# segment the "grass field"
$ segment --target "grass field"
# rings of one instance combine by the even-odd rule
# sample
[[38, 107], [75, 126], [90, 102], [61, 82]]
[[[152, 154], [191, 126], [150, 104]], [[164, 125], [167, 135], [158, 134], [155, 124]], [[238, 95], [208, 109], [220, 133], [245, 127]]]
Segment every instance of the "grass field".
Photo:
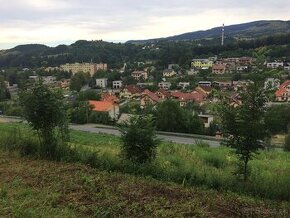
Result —
[[[223, 147], [215, 149], [191, 145], [181, 145], [163, 142], [158, 146], [157, 157], [153, 162], [140, 165], [133, 164], [122, 159], [120, 155], [120, 138], [114, 136], [88, 133], [84, 132], [72, 131], [70, 146], [85, 154], [92, 153], [89, 157], [83, 156], [80, 162], [91, 166], [99, 170], [135, 175], [157, 179], [161, 181], [174, 182], [189, 187], [196, 186], [209, 188], [222, 191], [228, 191], [250, 195], [265, 198], [279, 200], [286, 200], [290, 201], [290, 188], [289, 184], [290, 178], [290, 153], [273, 151], [261, 151], [255, 160], [250, 162], [251, 172], [248, 183], [244, 183], [240, 180], [234, 174], [236, 167], [237, 160], [231, 149]], [[15, 130], [15, 126], [18, 126], [18, 131], [22, 132], [26, 135], [33, 134], [22, 124], [0, 124], [0, 132]], [[18, 138], [16, 136], [11, 138]]]
[[0, 153], [0, 217], [14, 217], [18, 218], [27, 217], [145, 217], [265, 217], [288, 217], [290, 204], [286, 202], [281, 202], [266, 200], [261, 200], [228, 192], [221, 192], [195, 187], [185, 187], [172, 183], [157, 181], [153, 179], [96, 170], [81, 164], [62, 163], [21, 157], [16, 154]]

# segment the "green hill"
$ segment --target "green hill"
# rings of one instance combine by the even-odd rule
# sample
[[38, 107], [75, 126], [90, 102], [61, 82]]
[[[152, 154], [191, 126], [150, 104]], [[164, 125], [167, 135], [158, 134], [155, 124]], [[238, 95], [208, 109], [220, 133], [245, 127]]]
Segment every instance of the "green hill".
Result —
[[[267, 36], [280, 33], [285, 33], [290, 32], [290, 21], [272, 20], [267, 21], [266, 19], [261, 21], [256, 21], [247, 23], [225, 26], [225, 36], [228, 38], [232, 37], [242, 39], [253, 39], [258, 37]], [[199, 31], [191, 32], [173, 36], [162, 38], [151, 39], [145, 40], [135, 40], [127, 41], [130, 43], [140, 44], [147, 43], [151, 43], [159, 41], [181, 41], [200, 40], [212, 38], [221, 38], [221, 27], [216, 27], [211, 29]]]

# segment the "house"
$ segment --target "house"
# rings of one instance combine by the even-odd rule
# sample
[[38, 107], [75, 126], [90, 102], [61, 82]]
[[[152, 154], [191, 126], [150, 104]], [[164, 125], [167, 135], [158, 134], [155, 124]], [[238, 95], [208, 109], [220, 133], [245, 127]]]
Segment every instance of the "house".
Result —
[[112, 85], [113, 89], [118, 89], [122, 88], [123, 84], [124, 83], [120, 80], [116, 80], [118, 81], [113, 81]]
[[108, 79], [106, 78], [98, 78], [100, 79], [96, 79], [96, 86], [102, 88], [106, 88], [108, 84]]
[[45, 76], [41, 77], [42, 79], [44, 84], [50, 85], [55, 83], [56, 81], [56, 77], [52, 76]]
[[159, 98], [163, 100], [165, 99], [169, 99], [171, 95], [170, 94], [167, 90], [163, 89], [160, 89], [154, 93], [159, 97], [157, 98]]
[[225, 64], [214, 64], [212, 67], [212, 73], [215, 74], [224, 74], [226, 72], [226, 68], [227, 69]]
[[122, 91], [120, 93], [120, 98], [132, 99], [133, 98], [139, 98], [141, 96], [142, 90], [138, 87], [134, 85], [129, 85], [122, 89]]
[[171, 83], [169, 82], [160, 82], [159, 84], [158, 82], [158, 87], [161, 89], [166, 89], [166, 90], [170, 89], [171, 85]]
[[214, 62], [208, 59], [192, 59], [192, 63], [191, 64], [192, 68], [199, 69], [210, 69], [208, 68], [212, 67], [213, 63]]
[[208, 86], [199, 86], [197, 87], [196, 87], [194, 91], [195, 91], [201, 94], [206, 98], [207, 97], [211, 94], [212, 90], [212, 87]]
[[249, 67], [245, 65], [240, 65], [242, 66], [237, 66], [236, 70], [239, 72], [243, 72], [248, 70], [249, 68]]
[[119, 113], [119, 105], [116, 103], [109, 101], [95, 101], [91, 100], [90, 99], [89, 104], [92, 108], [92, 111], [99, 112], [107, 112], [111, 119], [115, 120], [118, 119]]
[[147, 89], [143, 91], [141, 97], [140, 105], [144, 107], [144, 106], [148, 105], [152, 105], [156, 104], [162, 100], [160, 99], [159, 99], [157, 95], [150, 91], [150, 90]]
[[198, 73], [198, 71], [192, 68], [192, 69], [186, 71], [187, 73], [187, 75], [191, 76], [189, 75], [193, 76], [191, 75], [197, 75]]
[[241, 65], [252, 65], [254, 61], [255, 62], [257, 60], [251, 57], [241, 57], [239, 58], [238, 59], [238, 64]]
[[286, 80], [285, 82], [280, 85], [278, 90], [275, 93], [276, 101], [283, 102], [290, 102], [290, 80]]
[[284, 70], [289, 71], [290, 71], [290, 63], [285, 63], [284, 66]]
[[266, 66], [267, 66], [267, 68], [277, 69], [278, 68], [283, 68], [284, 64], [283, 62], [279, 62], [275, 61], [276, 62], [268, 62]]
[[271, 78], [267, 78], [264, 83], [264, 89], [272, 90], [274, 89], [278, 89], [280, 85], [280, 81], [279, 79]]
[[232, 82], [233, 88], [236, 92], [237, 91], [241, 89], [245, 90], [249, 85], [253, 83], [252, 81], [248, 80], [237, 80], [239, 81], [234, 81]]
[[212, 86], [212, 82], [210, 81], [199, 81], [198, 84], [200, 86]]
[[165, 69], [163, 72], [163, 77], [171, 77], [176, 76], [177, 73], [172, 69]]
[[232, 82], [224, 82], [220, 81], [220, 82], [215, 81], [214, 84], [220, 88], [223, 89], [230, 89], [232, 86]]
[[180, 87], [183, 89], [185, 89], [190, 86], [190, 82], [179, 82], [178, 85]]
[[195, 91], [191, 93], [185, 93], [177, 91], [171, 93], [172, 98], [178, 100], [180, 104], [181, 107], [185, 106], [190, 102], [202, 103], [203, 102], [205, 97], [201, 94]]
[[137, 83], [137, 86], [141, 88], [144, 88], [149, 86], [153, 86], [155, 84], [152, 82], [145, 82], [143, 83]]
[[117, 98], [114, 94], [107, 92], [103, 92], [101, 95], [101, 96], [102, 101], [108, 101], [112, 102], [117, 103], [119, 102], [119, 98]]
[[148, 78], [148, 73], [145, 71], [135, 71], [131, 73], [131, 75], [134, 79], [140, 81], [138, 80], [144, 79], [142, 80], [147, 80]]
[[205, 129], [206, 128], [209, 128], [211, 123], [212, 123], [214, 119], [213, 115], [211, 115], [199, 114], [198, 117], [201, 118], [204, 124]]

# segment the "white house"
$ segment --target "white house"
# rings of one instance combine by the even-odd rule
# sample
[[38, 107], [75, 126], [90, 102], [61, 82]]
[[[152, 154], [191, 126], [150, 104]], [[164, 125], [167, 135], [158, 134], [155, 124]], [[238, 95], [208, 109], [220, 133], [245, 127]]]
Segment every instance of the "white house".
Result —
[[183, 89], [184, 89], [190, 86], [190, 82], [179, 82], [178, 85], [180, 87]]
[[118, 89], [122, 88], [123, 84], [124, 83], [120, 80], [116, 81], [113, 81], [113, 89]]
[[278, 62], [274, 61], [276, 62], [268, 62], [267, 64], [267, 68], [270, 68], [275, 69], [281, 67], [285, 66], [284, 65], [284, 63], [282, 62]]
[[166, 89], [166, 90], [170, 89], [171, 85], [171, 83], [169, 82], [160, 82], [159, 84], [158, 82], [158, 87], [161, 89]]
[[108, 79], [106, 78], [99, 78], [101, 79], [96, 79], [96, 86], [103, 88], [106, 88], [108, 83]]
[[172, 77], [176, 75], [177, 73], [172, 69], [167, 69], [163, 71], [163, 77]]

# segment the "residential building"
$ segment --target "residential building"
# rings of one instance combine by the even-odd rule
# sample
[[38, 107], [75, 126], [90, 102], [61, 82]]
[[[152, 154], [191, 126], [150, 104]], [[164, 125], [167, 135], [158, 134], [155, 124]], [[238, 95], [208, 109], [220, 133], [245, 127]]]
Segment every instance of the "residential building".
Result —
[[248, 70], [249, 68], [249, 67], [245, 65], [240, 65], [242, 66], [237, 66], [236, 69], [238, 72], [243, 72]]
[[140, 79], [147, 80], [148, 78], [148, 73], [145, 71], [135, 71], [131, 73], [131, 75], [135, 80], [139, 81]]
[[290, 63], [285, 63], [284, 66], [284, 70], [289, 71], [290, 71]]
[[275, 61], [276, 62], [268, 62], [267, 64], [267, 68], [271, 68], [274, 69], [279, 68], [283, 68], [284, 64], [283, 62], [279, 62]]
[[90, 100], [88, 104], [92, 106], [92, 111], [99, 112], [107, 112], [111, 119], [116, 120], [118, 119], [119, 113], [119, 106], [118, 104], [111, 101], [96, 101]]
[[113, 81], [112, 85], [113, 89], [118, 89], [122, 88], [123, 84], [124, 83], [120, 80], [116, 81]]
[[241, 57], [239, 58], [238, 59], [238, 64], [241, 65], [252, 65], [254, 61], [255, 63], [256, 59], [251, 57]]
[[172, 69], [165, 69], [163, 72], [163, 77], [171, 77], [176, 76], [177, 73]]
[[212, 91], [212, 87], [208, 86], [202, 86], [198, 85], [200, 86], [196, 87], [194, 91], [195, 91], [201, 94], [206, 98], [210, 95]]
[[144, 107], [144, 106], [148, 105], [152, 105], [156, 104], [162, 100], [160, 99], [159, 99], [157, 95], [150, 91], [150, 90], [147, 89], [143, 91], [141, 97], [140, 105]]
[[125, 87], [124, 87], [120, 93], [120, 98], [131, 99], [135, 98], [135, 99], [140, 97], [142, 92], [142, 90], [138, 87], [134, 85], [129, 85]]
[[171, 93], [172, 98], [178, 100], [181, 107], [183, 107], [187, 105], [187, 104], [191, 102], [202, 103], [204, 101], [205, 97], [201, 94], [195, 91], [191, 93], [184, 93], [179, 91], [175, 91]]
[[267, 78], [264, 83], [264, 89], [268, 89], [272, 90], [274, 89], [278, 89], [280, 85], [280, 81], [279, 79], [271, 78]]
[[192, 68], [201, 69], [210, 69], [208, 68], [212, 67], [213, 63], [214, 62], [208, 59], [193, 59], [191, 64]]
[[237, 91], [241, 89], [245, 90], [249, 85], [253, 83], [253, 81], [247, 80], [239, 80], [237, 81], [232, 81], [232, 85], [234, 90]]
[[166, 90], [170, 89], [171, 85], [171, 83], [169, 82], [160, 82], [159, 84], [158, 82], [158, 87], [161, 89], [165, 89]]
[[275, 93], [276, 101], [283, 102], [290, 102], [290, 80], [286, 80], [285, 82], [280, 85], [278, 90]]
[[185, 89], [190, 86], [190, 82], [179, 82], [178, 85], [180, 87], [183, 89]]
[[214, 64], [212, 67], [212, 73], [215, 74], [224, 74], [226, 71], [226, 65], [224, 64]]
[[153, 86], [155, 84], [152, 82], [145, 82], [143, 83], [137, 83], [137, 86], [141, 88], [144, 88], [149, 86]]
[[171, 95], [170, 94], [167, 90], [163, 89], [160, 89], [154, 93], [159, 97], [157, 98], [164, 100], [165, 99], [169, 99]]
[[210, 81], [199, 81], [198, 84], [200, 86], [212, 86], [212, 82]]
[[102, 70], [106, 71], [108, 68], [107, 64], [103, 63], [78, 63], [68, 64], [69, 63], [62, 65], [61, 64], [60, 69], [64, 71], [71, 72], [74, 74], [78, 73], [79, 72], [90, 73], [91, 76], [93, 76], [97, 71]]
[[106, 78], [98, 78], [100, 79], [96, 79], [96, 86], [102, 88], [106, 88], [108, 84], [108, 79]]

